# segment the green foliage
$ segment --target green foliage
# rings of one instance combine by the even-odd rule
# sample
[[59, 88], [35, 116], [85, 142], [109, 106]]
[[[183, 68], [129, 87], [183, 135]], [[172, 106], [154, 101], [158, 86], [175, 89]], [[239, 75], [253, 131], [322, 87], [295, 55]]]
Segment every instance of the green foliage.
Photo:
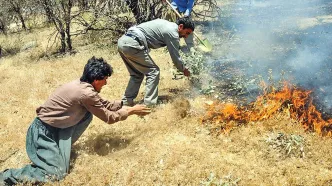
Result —
[[[208, 72], [209, 68], [206, 62], [207, 59], [203, 52], [196, 50], [192, 48], [191, 47], [190, 52], [181, 52], [181, 56], [184, 61], [187, 68], [188, 68], [191, 73], [191, 75], [189, 79], [193, 86], [198, 89], [201, 94], [207, 95], [211, 95], [215, 90], [216, 86], [213, 85], [213, 80], [205, 77], [203, 78]], [[176, 76], [180, 74], [176, 74], [175, 73], [175, 78]], [[202, 82], [206, 80], [208, 83], [204, 82]]]
[[186, 64], [186, 66], [188, 66], [192, 76], [199, 76], [201, 73], [202, 72], [207, 69], [205, 63], [206, 59], [202, 52], [198, 51], [191, 47], [190, 52], [183, 53], [182, 51], [182, 57]]
[[210, 95], [215, 92], [215, 90], [216, 86], [213, 85], [213, 81], [211, 80], [209, 80], [208, 86], [204, 88], [205, 87], [201, 87], [201, 89], [199, 91], [200, 93], [206, 95]]

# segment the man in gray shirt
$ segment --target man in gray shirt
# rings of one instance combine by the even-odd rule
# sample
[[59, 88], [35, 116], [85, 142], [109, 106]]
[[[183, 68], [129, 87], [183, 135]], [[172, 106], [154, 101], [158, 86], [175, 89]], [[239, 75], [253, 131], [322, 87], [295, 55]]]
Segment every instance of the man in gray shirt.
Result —
[[54, 92], [43, 105], [36, 109], [37, 116], [29, 127], [26, 138], [26, 149], [29, 157], [33, 164], [24, 167], [20, 169], [8, 169], [0, 173], [0, 185], [4, 184], [11, 185], [28, 181], [34, 183], [54, 181], [63, 179], [69, 171], [69, 166], [71, 147], [74, 142], [79, 138], [91, 122], [93, 115], [97, 116], [100, 119], [109, 124], [124, 120], [131, 114], [144, 115], [150, 113], [150, 109], [143, 105], [136, 105], [133, 107], [122, 106], [122, 101], [108, 101], [101, 98], [98, 93], [100, 92], [103, 86], [107, 84], [107, 80], [113, 73], [112, 67], [105, 61], [101, 58], [92, 57], [85, 66], [82, 77], [58, 88]]
[[190, 73], [184, 65], [179, 53], [179, 46], [180, 48], [179, 39], [182, 38], [187, 38], [194, 30], [194, 23], [188, 18], [179, 18], [176, 23], [171, 22], [162, 19], [158, 19], [143, 23], [139, 25], [131, 27], [118, 41], [118, 50], [130, 74], [130, 79], [125, 92], [124, 96], [122, 100], [125, 105], [134, 105], [134, 99], [138, 96], [139, 89], [145, 75], [146, 77], [146, 87], [144, 101], [144, 105], [154, 105], [157, 103], [158, 95], [158, 87], [160, 75], [160, 70], [149, 54], [150, 48], [155, 49], [166, 46], [170, 54], [172, 60], [174, 64], [179, 71], [183, 72], [185, 76], [190, 76]]

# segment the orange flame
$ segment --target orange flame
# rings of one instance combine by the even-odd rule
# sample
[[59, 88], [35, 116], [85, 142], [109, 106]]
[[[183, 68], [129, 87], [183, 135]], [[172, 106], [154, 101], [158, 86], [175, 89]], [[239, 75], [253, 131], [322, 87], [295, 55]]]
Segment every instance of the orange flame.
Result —
[[225, 133], [229, 133], [235, 125], [235, 123], [239, 124], [245, 124], [251, 121], [260, 121], [271, 117], [281, 111], [286, 109], [290, 112], [290, 117], [299, 121], [306, 131], [314, 131], [323, 136], [332, 136], [332, 119], [324, 120], [321, 114], [313, 104], [310, 95], [312, 91], [298, 89], [290, 86], [289, 84], [285, 83], [283, 88], [279, 91], [273, 89], [269, 94], [264, 83], [263, 86], [265, 86], [263, 95], [258, 97], [256, 101], [251, 103], [247, 106], [239, 107], [232, 103], [225, 103], [215, 102], [207, 107], [207, 112], [201, 119], [201, 123], [208, 123], [219, 126], [219, 129]]

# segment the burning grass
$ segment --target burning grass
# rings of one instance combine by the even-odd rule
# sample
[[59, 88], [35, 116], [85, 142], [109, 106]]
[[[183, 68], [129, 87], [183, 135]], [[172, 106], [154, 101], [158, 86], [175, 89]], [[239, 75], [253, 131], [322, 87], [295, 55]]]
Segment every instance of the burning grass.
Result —
[[268, 92], [266, 87], [263, 95], [259, 96], [255, 102], [253, 102], [246, 106], [238, 106], [233, 103], [227, 103], [215, 102], [207, 106], [207, 111], [201, 120], [202, 123], [207, 123], [211, 125], [214, 132], [221, 133], [219, 132], [229, 133], [234, 127], [252, 122], [261, 121], [270, 118], [279, 112], [287, 112], [291, 118], [300, 122], [306, 131], [313, 131], [323, 136], [332, 136], [332, 119], [324, 120], [322, 114], [317, 110], [312, 101], [311, 95], [312, 91], [308, 90], [303, 90], [299, 88], [292, 86], [288, 83], [284, 83], [284, 87], [279, 90], [272, 88], [269, 89], [272, 90]]
[[[240, 124], [247, 124], [227, 135], [211, 136], [211, 132], [197, 122], [204, 108], [205, 96], [196, 94], [190, 88], [190, 84], [186, 78], [178, 80], [172, 80], [172, 74], [167, 72], [172, 64], [170, 56], [162, 50], [155, 50], [150, 53], [161, 70], [160, 95], [166, 96], [167, 100], [161, 104], [149, 115], [142, 118], [133, 116], [126, 120], [113, 125], [107, 125], [95, 117], [88, 129], [73, 147], [70, 174], [61, 182], [44, 184], [61, 186], [74, 185], [94, 185], [98, 186], [113, 185], [253, 185], [283, 185], [287, 186], [296, 185], [331, 185], [332, 166], [331, 147], [332, 138], [327, 138], [323, 140], [314, 133], [306, 133], [299, 126], [301, 122], [289, 119], [290, 115], [291, 102], [287, 101], [280, 104], [282, 108], [275, 110], [270, 119], [266, 116], [258, 122], [241, 119], [242, 114], [236, 114], [230, 110], [236, 108], [238, 112], [243, 108], [247, 112], [256, 107], [256, 112], [263, 110], [257, 103], [245, 108], [232, 104], [228, 104], [228, 117], [238, 116], [238, 119], [219, 119], [219, 130], [223, 130], [220, 125], [234, 126], [229, 131]], [[25, 151], [25, 138], [27, 129], [35, 115], [35, 108], [42, 104], [53, 91], [57, 87], [80, 76], [83, 67], [87, 60], [93, 55], [104, 58], [111, 63], [115, 71], [107, 85], [102, 91], [102, 97], [111, 100], [121, 98], [127, 84], [129, 76], [126, 68], [118, 54], [107, 49], [86, 45], [77, 48], [78, 53], [70, 56], [60, 56], [56, 58], [34, 60], [40, 50], [46, 48], [48, 31], [44, 30], [46, 35], [39, 33], [37, 43], [37, 47], [19, 53], [1, 58], [0, 67], [0, 97], [1, 101], [0, 114], [0, 169], [19, 168], [30, 163]], [[293, 158], [294, 153], [301, 153], [301, 146], [304, 146], [305, 158]], [[292, 158], [285, 158], [288, 142], [293, 146], [289, 153]], [[297, 138], [302, 136], [305, 141], [301, 141], [298, 146], [292, 137], [293, 134]], [[24, 43], [35, 40], [34, 33], [30, 33], [31, 40], [24, 37]], [[224, 45], [222, 52], [226, 53], [228, 45]], [[142, 99], [143, 95], [139, 94], [138, 100]], [[265, 102], [263, 106], [271, 106]], [[223, 107], [215, 105], [219, 110]], [[279, 137], [279, 132], [285, 135]]]
[[[160, 86], [160, 95], [170, 96], [169, 101], [159, 106], [149, 115], [142, 118], [133, 116], [122, 122], [112, 125], [108, 125], [95, 118], [89, 127], [73, 148], [70, 174], [62, 182], [45, 184], [62, 186], [73, 185], [129, 185], [198, 185], [203, 184], [217, 185], [222, 183], [244, 185], [326, 185], [330, 183], [332, 162], [331, 153], [331, 143], [332, 139], [322, 140], [316, 136], [304, 132], [295, 126], [300, 122], [290, 120], [283, 112], [279, 118], [273, 117], [257, 123], [252, 122], [227, 136], [221, 134], [216, 138], [211, 136], [209, 131], [205, 127], [201, 127], [197, 121], [206, 99], [203, 95], [191, 98], [186, 91], [189, 87], [190, 83], [185, 79], [174, 81], [171, 73], [165, 73], [169, 67], [170, 57], [162, 51], [152, 51], [153, 58], [158, 59], [162, 72]], [[25, 138], [27, 129], [35, 115], [35, 108], [44, 102], [54, 89], [62, 84], [80, 76], [81, 71], [88, 58], [93, 55], [105, 57], [115, 68], [115, 73], [102, 91], [102, 97], [112, 100], [121, 97], [128, 81], [128, 74], [120, 57], [116, 55], [109, 56], [109, 51], [99, 50], [89, 51], [81, 49], [82, 51], [74, 55], [47, 61], [43, 59], [37, 62], [21, 59], [21, 63], [14, 63], [15, 57], [7, 57], [0, 65], [0, 73], [1, 97], [0, 128], [0, 169], [19, 168], [30, 162], [25, 151]], [[305, 158], [284, 158], [277, 149], [270, 150], [270, 146], [265, 142], [266, 136], [274, 130], [286, 134], [296, 134], [305, 137]], [[234, 126], [238, 121], [232, 121]], [[168, 60], [169, 63], [161, 63]]]

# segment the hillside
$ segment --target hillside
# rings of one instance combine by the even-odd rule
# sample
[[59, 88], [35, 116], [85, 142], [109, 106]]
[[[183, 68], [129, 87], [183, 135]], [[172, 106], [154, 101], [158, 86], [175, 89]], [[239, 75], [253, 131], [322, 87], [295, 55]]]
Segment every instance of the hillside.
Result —
[[[163, 100], [150, 114], [144, 117], [133, 116], [124, 121], [109, 126], [95, 117], [89, 127], [73, 148], [70, 174], [56, 185], [199, 185], [283, 185], [287, 186], [300, 185], [310, 186], [315, 185], [332, 185], [332, 139], [313, 132], [305, 131], [300, 122], [294, 119], [285, 111], [277, 112], [271, 117], [261, 121], [251, 122], [241, 125], [234, 124], [234, 128], [228, 133], [216, 133], [209, 123], [201, 123], [201, 119], [206, 112], [205, 106], [218, 96], [219, 100], [235, 102], [240, 98], [225, 89], [228, 80], [220, 80], [226, 76], [215, 76], [213, 80], [217, 86], [215, 91], [221, 94], [203, 95], [185, 78], [174, 80], [171, 70], [172, 62], [168, 53], [163, 48], [151, 52], [152, 57], [161, 69], [160, 96]], [[122, 97], [129, 78], [126, 68], [114, 47], [99, 47], [93, 44], [84, 44], [83, 38], [75, 38], [76, 53], [72, 55], [40, 57], [46, 47], [49, 34], [53, 31], [49, 28], [41, 28], [28, 32], [14, 33], [7, 36], [0, 35], [0, 41], [21, 48], [27, 43], [35, 42], [33, 47], [22, 50], [16, 54], [0, 58], [0, 170], [11, 168], [19, 168], [26, 164], [30, 163], [25, 151], [25, 138], [27, 129], [36, 115], [34, 110], [45, 101], [52, 91], [60, 85], [80, 77], [83, 68], [89, 58], [93, 56], [105, 58], [113, 67], [114, 73], [101, 93], [102, 97], [111, 100], [118, 99]], [[236, 65], [246, 57], [250, 56], [251, 62], [261, 62], [258, 58], [267, 55], [268, 51], [259, 52], [252, 54], [257, 58], [253, 59], [247, 45], [251, 40], [231, 36], [230, 21], [236, 17], [231, 15], [223, 17], [223, 29], [214, 28], [215, 33], [206, 33], [206, 37], [211, 37], [218, 52], [209, 54], [209, 62], [218, 61], [230, 63]], [[316, 24], [331, 25], [331, 13], [323, 17], [318, 15], [311, 18], [299, 18], [299, 24], [305, 28], [314, 26], [312, 18], [319, 20]], [[250, 69], [246, 63], [231, 68], [227, 66], [218, 70], [227, 74]], [[236, 45], [237, 41], [242, 41], [249, 53], [242, 53]], [[276, 46], [273, 51], [290, 52]], [[213, 39], [218, 32], [224, 35]], [[138, 99], [142, 99], [143, 86]], [[254, 37], [259, 46], [261, 40]], [[218, 39], [225, 41], [216, 45]], [[234, 12], [241, 16], [241, 11]], [[331, 8], [331, 3], [325, 3]], [[276, 55], [268, 58], [277, 58]], [[328, 58], [330, 63], [330, 52]], [[261, 72], [267, 73], [265, 69]]]

